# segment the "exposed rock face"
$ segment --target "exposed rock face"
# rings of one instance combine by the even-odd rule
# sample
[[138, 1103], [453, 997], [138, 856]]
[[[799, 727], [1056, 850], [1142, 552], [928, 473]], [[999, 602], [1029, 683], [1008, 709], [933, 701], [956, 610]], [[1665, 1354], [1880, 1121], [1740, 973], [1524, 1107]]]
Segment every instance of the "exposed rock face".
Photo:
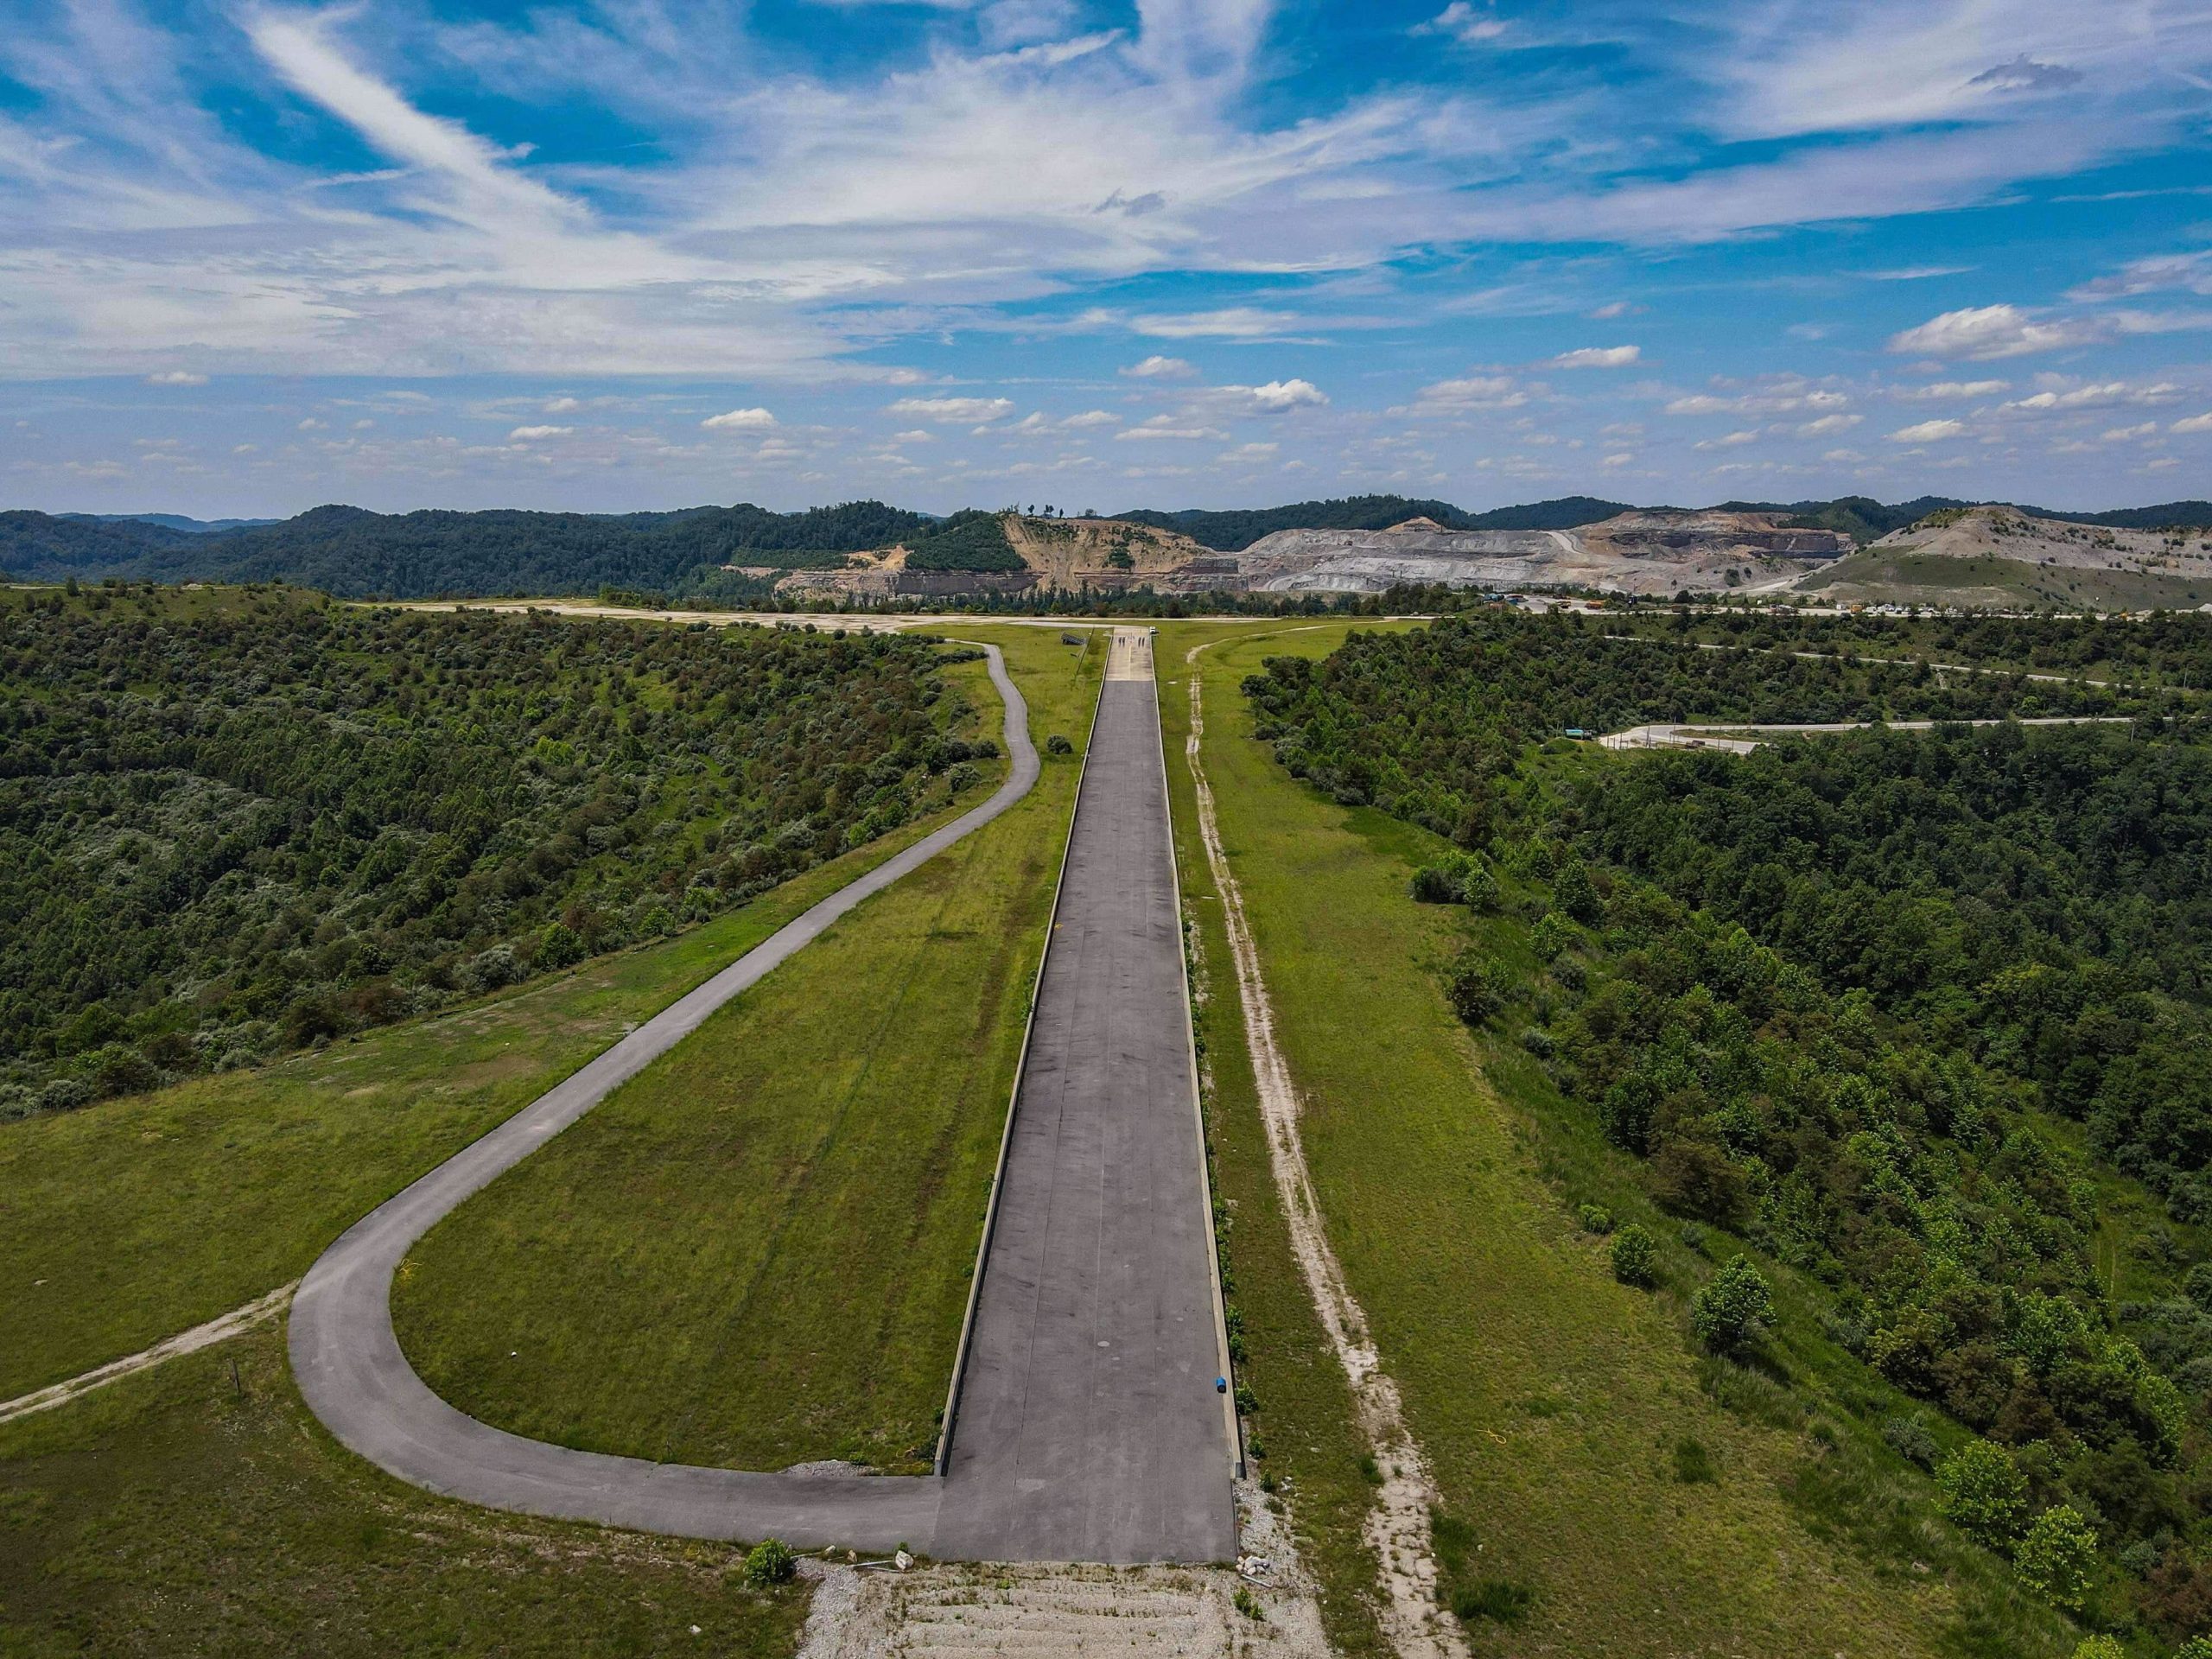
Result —
[[1660, 511], [1626, 514], [1580, 530], [1455, 531], [1420, 518], [1382, 531], [1300, 530], [1275, 532], [1236, 556], [1236, 575], [1185, 569], [1171, 585], [1177, 588], [1233, 587], [1263, 592], [1380, 592], [1401, 582], [1468, 587], [1580, 586], [1661, 594], [1683, 588], [1777, 587], [1802, 574], [1808, 562], [1831, 560], [1852, 550], [1849, 538], [1835, 531], [1783, 530], [1771, 514]]
[[2118, 569], [2195, 576], [2212, 572], [2212, 535], [2199, 531], [2128, 530], [2029, 517], [2007, 505], [1943, 511], [1875, 541], [1867, 551], [1958, 558], [1996, 558], [2029, 564], [2088, 569]]
[[906, 571], [903, 547], [860, 555], [842, 571], [794, 573], [785, 586], [861, 596], [1027, 591], [1118, 590], [1144, 585], [1168, 594], [1210, 591], [1380, 593], [1401, 583], [1491, 588], [1573, 586], [1647, 594], [1784, 587], [1821, 562], [1850, 552], [1850, 538], [1836, 531], [1784, 530], [1770, 514], [1658, 510], [1625, 514], [1580, 530], [1459, 531], [1419, 517], [1381, 531], [1296, 530], [1274, 532], [1239, 553], [1217, 553], [1174, 531], [1127, 521], [1003, 515], [1008, 543], [1030, 569], [1027, 575]]
[[1159, 580], [1192, 563], [1213, 558], [1210, 551], [1181, 533], [1132, 522], [1110, 519], [1036, 518], [1008, 513], [1002, 519], [1009, 543], [1050, 589], [1122, 588]]

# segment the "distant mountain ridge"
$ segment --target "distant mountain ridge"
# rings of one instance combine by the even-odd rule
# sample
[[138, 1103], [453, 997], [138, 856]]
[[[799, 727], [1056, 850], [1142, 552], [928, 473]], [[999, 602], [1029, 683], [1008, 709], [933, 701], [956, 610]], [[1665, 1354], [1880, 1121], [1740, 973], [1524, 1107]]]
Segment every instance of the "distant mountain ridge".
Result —
[[181, 515], [163, 513], [113, 514], [64, 513], [58, 518], [107, 524], [145, 524], [188, 533], [207, 534], [269, 526], [283, 521], [271, 518], [229, 518], [203, 521]]
[[1447, 530], [1566, 530], [1596, 523], [1633, 509], [1627, 504], [1576, 496], [1471, 514], [1446, 501], [1388, 495], [1368, 495], [1336, 499], [1308, 501], [1267, 509], [1159, 511], [1142, 508], [1116, 514], [1116, 518], [1178, 531], [1205, 546], [1223, 551], [1240, 551], [1270, 534], [1287, 530], [1380, 531], [1419, 517]]
[[[916, 568], [1003, 569], [1012, 555], [965, 545], [988, 531], [981, 514], [943, 518], [866, 500], [782, 514], [748, 504], [614, 515], [503, 510], [385, 513], [328, 505], [279, 522], [201, 521], [164, 513], [127, 516], [0, 512], [0, 569], [22, 580], [284, 581], [350, 597], [414, 598], [594, 593], [607, 588], [673, 594], [705, 593], [754, 579], [728, 575], [727, 567], [788, 569], [839, 565], [846, 555], [910, 542], [931, 548]], [[1636, 510], [1624, 504], [1579, 495], [1472, 513], [1440, 500], [1369, 495], [1246, 510], [1134, 510], [1117, 518], [1183, 534], [1209, 550], [1236, 553], [1282, 530], [1377, 531], [1421, 518], [1450, 531], [1566, 531], [1586, 527]], [[1863, 547], [1935, 512], [1985, 505], [1934, 496], [1889, 505], [1862, 496], [1787, 503], [1724, 503], [1723, 511], [1777, 513], [1789, 527], [1841, 531]], [[2212, 502], [2191, 500], [2095, 513], [2065, 514], [2022, 505], [2027, 517], [2126, 529], [2212, 525]]]

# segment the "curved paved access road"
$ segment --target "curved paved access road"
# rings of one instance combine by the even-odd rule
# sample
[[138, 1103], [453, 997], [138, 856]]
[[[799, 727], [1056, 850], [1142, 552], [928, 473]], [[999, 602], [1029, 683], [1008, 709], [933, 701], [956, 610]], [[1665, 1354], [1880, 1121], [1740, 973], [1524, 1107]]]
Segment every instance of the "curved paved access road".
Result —
[[414, 1484], [489, 1507], [708, 1539], [761, 1538], [1001, 1560], [1225, 1560], [1235, 1552], [1229, 1420], [1213, 1388], [1220, 1347], [1159, 732], [1147, 641], [1117, 644], [1101, 701], [1017, 1100], [945, 1478], [817, 1477], [656, 1464], [534, 1442], [475, 1421], [435, 1396], [411, 1370], [393, 1334], [389, 1302], [392, 1275], [407, 1250], [450, 1211], [577, 1118], [840, 917], [1021, 798], [1039, 774], [1023, 702], [995, 647], [987, 647], [1014, 770], [990, 799], [821, 902], [508, 1121], [389, 1201], [343, 1235], [306, 1274], [290, 1313], [290, 1357], [307, 1404], [347, 1447]]

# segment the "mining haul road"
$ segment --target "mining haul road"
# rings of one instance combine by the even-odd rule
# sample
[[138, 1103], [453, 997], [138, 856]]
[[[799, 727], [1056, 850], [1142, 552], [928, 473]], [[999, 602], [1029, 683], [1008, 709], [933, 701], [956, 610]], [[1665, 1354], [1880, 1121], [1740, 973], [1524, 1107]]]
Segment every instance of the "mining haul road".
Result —
[[1028, 791], [1040, 772], [1022, 701], [995, 648], [987, 646], [1013, 771], [991, 798], [828, 898], [347, 1230], [308, 1271], [292, 1305], [289, 1349], [305, 1402], [343, 1445], [390, 1472], [428, 1490], [496, 1509], [712, 1540], [781, 1539], [801, 1548], [832, 1545], [989, 1560], [1213, 1561], [1234, 1556], [1234, 1418], [1215, 1383], [1226, 1367], [1199, 1127], [1162, 751], [1147, 635], [1120, 629], [1103, 686], [961, 1359], [944, 1474], [918, 1478], [760, 1472], [648, 1462], [535, 1442], [476, 1421], [436, 1396], [409, 1366], [391, 1324], [390, 1287], [404, 1254], [441, 1218], [594, 1105], [855, 906], [1003, 811]]

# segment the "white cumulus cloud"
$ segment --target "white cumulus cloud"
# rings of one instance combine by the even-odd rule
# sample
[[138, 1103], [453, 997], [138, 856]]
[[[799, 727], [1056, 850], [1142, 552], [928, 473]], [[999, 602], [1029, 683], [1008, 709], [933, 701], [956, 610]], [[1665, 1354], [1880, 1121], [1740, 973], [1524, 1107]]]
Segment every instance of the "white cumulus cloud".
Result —
[[1329, 400], [1325, 394], [1310, 382], [1302, 378], [1271, 381], [1257, 386], [1224, 388], [1249, 397], [1255, 408], [1262, 412], [1279, 413], [1302, 407], [1326, 405]]
[[1142, 378], [1187, 378], [1194, 377], [1197, 372], [1191, 363], [1175, 357], [1154, 354], [1121, 370], [1120, 373], [1125, 377]]
[[1013, 411], [1013, 401], [1003, 397], [952, 397], [903, 398], [887, 406], [892, 413], [921, 420], [944, 423], [986, 423], [996, 420]]
[[509, 434], [510, 441], [523, 442], [543, 440], [569, 435], [572, 434], [574, 429], [565, 425], [532, 424], [515, 427]]
[[1974, 360], [1994, 359], [2051, 350], [2086, 342], [2097, 332], [2089, 325], [2069, 319], [2041, 320], [2031, 312], [2008, 303], [1944, 312], [1920, 326], [1896, 334], [1888, 343], [1891, 352]]
[[1633, 344], [1609, 347], [1586, 347], [1567, 351], [1551, 359], [1551, 365], [1560, 369], [1614, 368], [1629, 366], [1637, 362], [1641, 355], [1640, 346]]
[[772, 413], [761, 406], [733, 410], [705, 418], [700, 423], [702, 428], [709, 429], [763, 429], [774, 427], [777, 423]]
[[1962, 422], [1951, 419], [1938, 419], [1916, 423], [1897, 429], [1888, 435], [1890, 440], [1899, 442], [1919, 443], [1943, 441], [1961, 435], [1967, 429]]

